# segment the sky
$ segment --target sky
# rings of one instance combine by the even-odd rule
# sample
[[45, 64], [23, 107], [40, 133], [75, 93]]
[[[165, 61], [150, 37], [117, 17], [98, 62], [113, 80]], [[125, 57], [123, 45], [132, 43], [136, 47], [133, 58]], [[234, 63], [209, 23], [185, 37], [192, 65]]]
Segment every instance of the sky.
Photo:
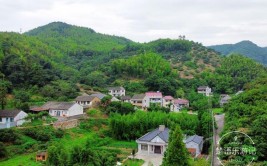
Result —
[[202, 43], [204, 45], [229, 44], [236, 43], [243, 40], [250, 40], [260, 46], [267, 46], [267, 0], [0, 0], [0, 31], [7, 31], [24, 32], [43, 25], [56, 21], [60, 21], [75, 25], [91, 28], [98, 32], [113, 35], [122, 36], [137, 42], [147, 42], [161, 38], [167, 38], [176, 39], [181, 35], [185, 35], [186, 39]]

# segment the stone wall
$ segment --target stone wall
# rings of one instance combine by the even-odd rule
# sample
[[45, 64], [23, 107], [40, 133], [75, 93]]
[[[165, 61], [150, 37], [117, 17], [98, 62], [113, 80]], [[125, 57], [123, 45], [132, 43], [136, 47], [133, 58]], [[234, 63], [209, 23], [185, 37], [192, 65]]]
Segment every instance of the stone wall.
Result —
[[79, 123], [77, 119], [73, 119], [71, 120], [63, 121], [59, 122], [55, 122], [53, 125], [54, 128], [59, 129], [57, 128], [66, 129], [77, 127]]

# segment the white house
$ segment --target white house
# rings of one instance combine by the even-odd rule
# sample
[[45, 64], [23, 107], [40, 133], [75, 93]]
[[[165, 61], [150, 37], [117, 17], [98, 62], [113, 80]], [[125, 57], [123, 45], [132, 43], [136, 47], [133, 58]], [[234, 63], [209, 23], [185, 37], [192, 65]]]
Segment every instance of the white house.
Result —
[[150, 107], [151, 104], [155, 104], [159, 106], [162, 106], [163, 102], [163, 98], [161, 97], [163, 97], [161, 92], [157, 91], [158, 92], [146, 92], [145, 95], [142, 106], [144, 107], [142, 108], [146, 108]]
[[243, 90], [239, 90], [235, 95], [238, 95], [244, 92]]
[[21, 110], [0, 110], [0, 128], [8, 128], [16, 126], [20, 126], [21, 125], [25, 122], [25, 118], [26, 118], [28, 114]]
[[[168, 144], [169, 132], [170, 130], [163, 125], [159, 125], [159, 128], [156, 129], [150, 132], [149, 132], [136, 140], [136, 141], [138, 145], [138, 154], [141, 155], [153, 155], [158, 154], [163, 155], [166, 150], [167, 150]], [[201, 153], [203, 146], [203, 137], [196, 135], [194, 135], [189, 137], [183, 141], [185, 144], [188, 151], [192, 154], [191, 152], [193, 152], [193, 156], [191, 157], [196, 157]]]
[[229, 95], [225, 94], [224, 94], [220, 96], [220, 104], [221, 108], [223, 105], [228, 103], [231, 98]]
[[84, 107], [85, 108], [87, 108], [99, 105], [101, 101], [98, 97], [93, 96], [83, 95], [84, 96], [80, 96], [76, 97], [75, 102], [80, 105]]
[[138, 153], [141, 154], [159, 154], [163, 155], [166, 150], [168, 143], [169, 133], [169, 129], [164, 126], [165, 125], [160, 125], [159, 128], [156, 129], [148, 133], [136, 140], [136, 141], [138, 145]]
[[210, 96], [211, 94], [211, 88], [207, 86], [201, 86], [197, 88], [198, 93], [202, 94], [206, 96]]
[[109, 87], [108, 90], [109, 91], [108, 94], [112, 96], [125, 96], [125, 89], [122, 87]]
[[163, 102], [162, 106], [168, 108], [173, 102], [174, 98], [171, 96], [164, 96], [163, 98]]
[[170, 107], [170, 111], [177, 112], [178, 112], [183, 108], [189, 107], [189, 101], [185, 99], [174, 99], [173, 102]]
[[80, 105], [76, 103], [70, 102], [47, 102], [42, 107], [38, 108], [35, 108], [43, 111], [48, 111], [51, 116], [68, 117], [72, 116], [81, 115], [83, 114], [83, 107]]
[[186, 148], [190, 151], [190, 150], [194, 149], [195, 154], [196, 155], [192, 157], [196, 157], [201, 154], [201, 152], [203, 148], [203, 144], [204, 142], [203, 137], [196, 135], [192, 135], [194, 136], [190, 136], [183, 142], [186, 144]]
[[138, 107], [143, 107], [144, 100], [145, 96], [145, 94], [135, 94], [130, 100], [131, 104]]

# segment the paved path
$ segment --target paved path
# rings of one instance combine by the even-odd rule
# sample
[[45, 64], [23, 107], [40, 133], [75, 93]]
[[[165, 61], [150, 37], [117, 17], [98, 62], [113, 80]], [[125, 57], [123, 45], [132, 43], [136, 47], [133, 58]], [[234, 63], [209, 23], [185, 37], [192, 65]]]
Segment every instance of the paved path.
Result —
[[[222, 131], [224, 126], [224, 121], [225, 115], [223, 114], [219, 115], [215, 115], [215, 117], [214, 115], [216, 123], [218, 128], [215, 132], [215, 136], [216, 146], [217, 147], [217, 145], [220, 138], [219, 135]], [[217, 155], [215, 155], [214, 158], [214, 166], [219, 166], [221, 165], [218, 158], [217, 159]], [[216, 153], [214, 154], [219, 154], [217, 153], [217, 149], [216, 147]]]
[[153, 164], [153, 166], [160, 166], [162, 164], [163, 156], [164, 155], [156, 154], [149, 154], [151, 155], [143, 154], [139, 154], [137, 153], [135, 158], [144, 160], [146, 162], [141, 166], [150, 166], [150, 164]]

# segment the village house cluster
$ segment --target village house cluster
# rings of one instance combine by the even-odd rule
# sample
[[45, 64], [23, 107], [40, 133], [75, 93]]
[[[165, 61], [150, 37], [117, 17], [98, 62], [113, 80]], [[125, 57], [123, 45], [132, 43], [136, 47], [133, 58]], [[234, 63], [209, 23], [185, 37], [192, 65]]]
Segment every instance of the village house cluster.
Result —
[[[108, 95], [112, 96], [111, 101], [118, 101], [131, 103], [133, 105], [137, 108], [145, 110], [153, 105], [168, 108], [172, 112], [180, 112], [184, 108], [189, 108], [189, 100], [180, 98], [175, 98], [169, 95], [165, 96], [160, 91], [152, 92], [148, 92], [141, 94], [136, 94], [132, 96], [127, 96], [125, 88], [121, 87], [111, 87], [107, 88], [108, 94], [97, 93], [89, 95], [85, 94], [79, 96], [72, 102], [58, 102], [50, 101], [41, 106], [34, 106], [29, 109], [33, 113], [38, 113], [44, 111], [48, 112], [50, 116], [56, 117], [60, 120], [64, 120], [64, 118], [70, 118], [74, 119], [84, 115], [84, 109], [92, 108], [97, 107], [101, 104], [101, 100]], [[21, 125], [25, 122], [25, 118], [28, 114], [21, 110], [0, 110], [0, 128], [8, 128]], [[197, 92], [206, 96], [212, 96], [212, 92], [210, 87], [206, 86], [201, 86], [197, 88]], [[220, 105], [222, 106], [228, 103], [231, 98], [228, 94], [222, 94], [220, 97]], [[236, 95], [243, 93], [240, 90]]]

